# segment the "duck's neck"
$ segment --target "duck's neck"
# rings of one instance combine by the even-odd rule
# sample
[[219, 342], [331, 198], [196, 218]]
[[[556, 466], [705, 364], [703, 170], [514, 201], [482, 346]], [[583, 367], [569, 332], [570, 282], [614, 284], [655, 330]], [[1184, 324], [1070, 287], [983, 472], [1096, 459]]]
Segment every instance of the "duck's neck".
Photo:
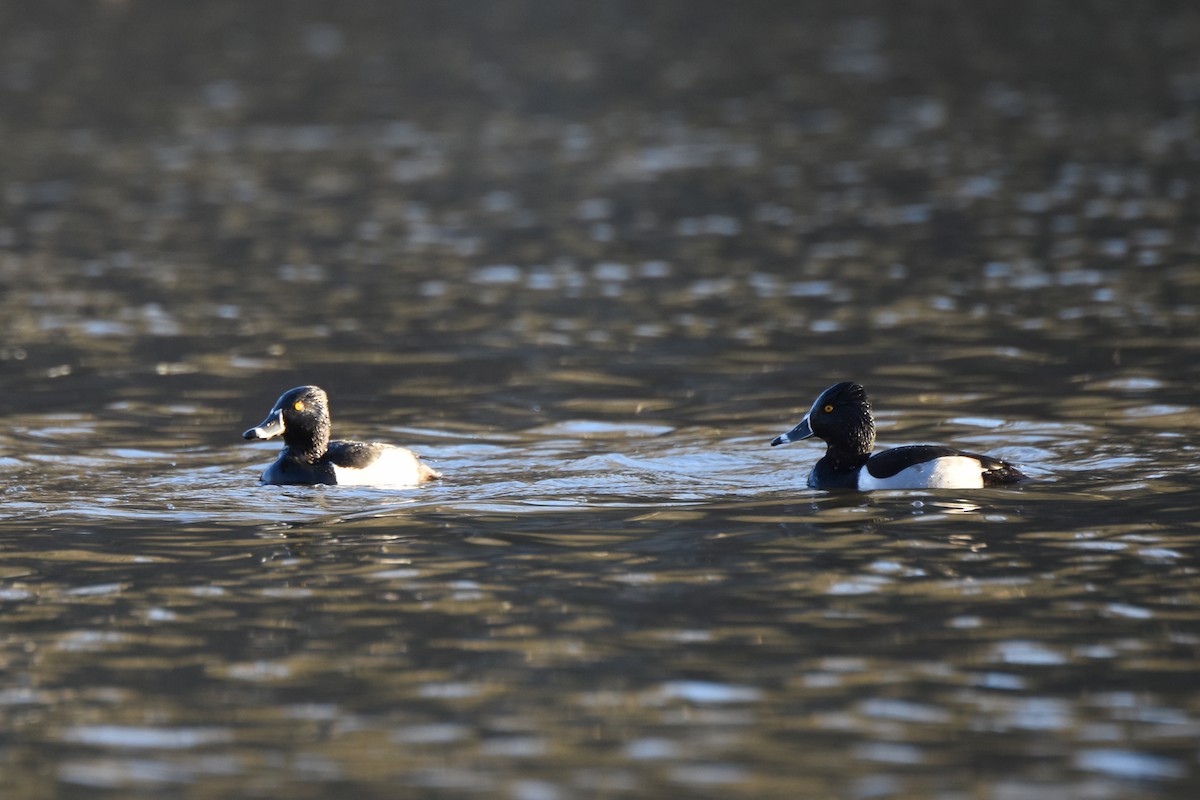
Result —
[[821, 460], [829, 470], [836, 472], [852, 472], [864, 465], [870, 456], [869, 448], [865, 451], [860, 448], [839, 448], [829, 444], [825, 455]]
[[283, 437], [286, 445], [296, 457], [307, 463], [315, 463], [325, 455], [328, 450], [330, 436], [328, 427], [323, 427], [314, 432], [292, 432], [292, 437], [288, 435], [289, 431], [285, 430]]

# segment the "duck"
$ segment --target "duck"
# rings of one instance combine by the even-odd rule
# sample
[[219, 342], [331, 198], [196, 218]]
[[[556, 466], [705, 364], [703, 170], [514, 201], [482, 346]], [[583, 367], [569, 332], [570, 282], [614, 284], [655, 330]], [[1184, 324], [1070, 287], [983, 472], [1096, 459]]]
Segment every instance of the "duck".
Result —
[[816, 436], [827, 444], [826, 454], [814, 465], [806, 486], [821, 490], [844, 489], [863, 491], [890, 489], [964, 489], [1000, 486], [1030, 480], [1016, 466], [997, 458], [938, 445], [916, 445], [891, 448], [872, 455], [876, 431], [869, 398], [863, 385], [853, 382], [840, 382], [823, 391], [797, 425], [771, 441], [771, 446], [783, 445]]
[[275, 462], [266, 468], [259, 479], [262, 485], [375, 485], [412, 486], [441, 477], [440, 473], [427, 465], [412, 450], [384, 443], [331, 440], [331, 421], [327, 393], [313, 384], [292, 388], [281, 395], [262, 423], [242, 433], [245, 440], [265, 440], [282, 435], [284, 446]]

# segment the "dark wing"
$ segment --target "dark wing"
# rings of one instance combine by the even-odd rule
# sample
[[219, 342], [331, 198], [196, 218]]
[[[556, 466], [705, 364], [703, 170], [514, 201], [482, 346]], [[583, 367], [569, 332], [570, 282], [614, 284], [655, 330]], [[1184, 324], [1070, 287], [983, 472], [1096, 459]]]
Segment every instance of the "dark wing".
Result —
[[383, 451], [389, 448], [389, 445], [378, 443], [369, 443], [353, 441], [332, 441], [329, 445], [328, 451], [325, 458], [328, 462], [342, 468], [361, 469], [368, 467], [378, 459]]
[[908, 467], [946, 456], [964, 456], [979, 457], [950, 447], [931, 445], [914, 445], [894, 448], [883, 451], [871, 457], [866, 463], [866, 467], [871, 476], [877, 479], [884, 479], [894, 476]]

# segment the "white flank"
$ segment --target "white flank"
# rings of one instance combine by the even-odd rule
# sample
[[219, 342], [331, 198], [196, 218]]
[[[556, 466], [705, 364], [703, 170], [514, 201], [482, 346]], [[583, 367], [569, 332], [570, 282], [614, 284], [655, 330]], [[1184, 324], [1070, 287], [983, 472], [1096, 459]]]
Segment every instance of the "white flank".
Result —
[[933, 488], [982, 488], [984, 484], [982, 466], [978, 460], [965, 456], [945, 456], [907, 467], [895, 475], [880, 479], [873, 477], [865, 467], [859, 472], [858, 488], [863, 491], [889, 489]]
[[358, 469], [333, 466], [338, 485], [412, 486], [418, 484], [429, 475], [429, 468], [422, 464], [416, 454], [410, 450], [398, 447], [389, 447], [379, 454], [379, 458], [364, 468]]

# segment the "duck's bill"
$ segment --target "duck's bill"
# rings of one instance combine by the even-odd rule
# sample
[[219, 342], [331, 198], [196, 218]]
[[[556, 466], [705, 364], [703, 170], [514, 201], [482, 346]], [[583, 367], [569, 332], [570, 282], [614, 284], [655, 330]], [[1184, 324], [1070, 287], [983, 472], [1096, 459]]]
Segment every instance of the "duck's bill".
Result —
[[777, 437], [771, 441], [771, 446], [775, 446], [789, 443], [805, 439], [814, 436], [807, 415], [801, 422], [788, 432]]
[[243, 437], [248, 440], [267, 439], [280, 435], [284, 432], [284, 424], [281, 410], [277, 409], [272, 411], [264, 421], [259, 425], [244, 432]]

